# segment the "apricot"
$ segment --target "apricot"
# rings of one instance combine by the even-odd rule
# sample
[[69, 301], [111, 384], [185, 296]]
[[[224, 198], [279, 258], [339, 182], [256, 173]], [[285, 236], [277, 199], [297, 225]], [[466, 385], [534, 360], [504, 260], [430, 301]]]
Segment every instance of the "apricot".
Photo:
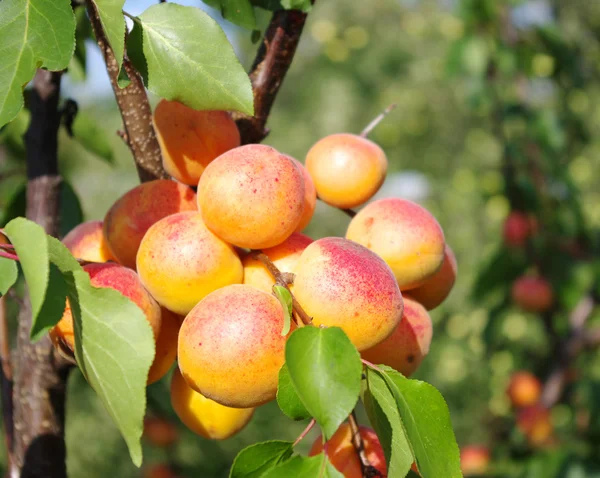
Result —
[[[294, 233], [282, 243], [274, 247], [262, 250], [281, 272], [292, 273], [301, 254], [307, 246], [314, 241], [310, 238], [300, 233]], [[244, 276], [243, 283], [256, 287], [270, 294], [275, 281], [273, 277], [262, 263], [251, 254], [247, 254], [242, 261], [244, 268]]]
[[206, 397], [228, 407], [249, 408], [261, 405], [275, 398], [277, 389], [279, 371], [283, 364], [286, 338], [281, 335], [284, 323], [284, 316], [281, 304], [274, 296], [247, 285], [229, 285], [209, 294], [186, 316], [179, 333], [178, 350], [179, 367], [188, 385]]
[[320, 199], [331, 205], [341, 208], [352, 208], [363, 204], [367, 201], [379, 190], [386, 176], [388, 162], [384, 152], [378, 145], [367, 139], [353, 134], [332, 134], [318, 141], [308, 152], [305, 163], [307, 169], [313, 180]]
[[480, 445], [470, 445], [462, 448], [460, 452], [460, 463], [462, 472], [464, 476], [473, 476], [485, 474], [489, 466], [490, 460], [490, 453], [487, 447]]
[[144, 469], [143, 478], [178, 478], [178, 476], [169, 465], [165, 464], [156, 464]]
[[109, 249], [103, 234], [103, 221], [89, 221], [80, 224], [70, 231], [62, 240], [63, 244], [67, 247], [74, 257], [91, 262], [104, 262], [116, 260], [111, 253]]
[[156, 345], [155, 356], [154, 361], [149, 371], [147, 384], [149, 385], [156, 382], [166, 375], [171, 368], [175, 361], [177, 353], [177, 345], [179, 329], [183, 318], [163, 307], [161, 310], [161, 325]]
[[406, 376], [410, 376], [419, 366], [424, 358], [428, 354], [432, 338], [432, 321], [426, 309], [419, 303], [404, 295], [404, 309], [401, 321], [389, 337], [382, 342], [369, 349], [362, 351], [361, 356], [370, 363], [388, 365]]
[[381, 258], [365, 247], [342, 238], [330, 237], [320, 239], [310, 244], [302, 253], [295, 267], [295, 279], [292, 289], [296, 299], [313, 319], [313, 325], [336, 326], [341, 327], [359, 351], [369, 348], [386, 339], [399, 323], [402, 316], [403, 306], [402, 296], [391, 270]]
[[206, 227], [199, 212], [183, 212], [165, 217], [150, 227], [140, 244], [137, 256], [137, 266], [141, 281], [162, 306], [180, 315], [185, 315], [202, 299], [209, 293], [226, 285], [243, 282], [243, 268], [240, 260], [232, 246], [219, 238]]
[[518, 429], [524, 434], [528, 441], [533, 446], [542, 446], [550, 444], [553, 439], [553, 426], [551, 420], [550, 410], [539, 403], [530, 406], [522, 408], [517, 415], [516, 421]]
[[302, 231], [309, 224], [313, 217], [316, 205], [317, 195], [316, 189], [312, 178], [303, 164], [294, 158], [287, 156], [292, 159], [301, 171], [303, 175], [305, 189], [304, 206], [302, 217], [296, 229], [296, 233]]
[[[132, 270], [115, 263], [91, 263], [82, 267], [89, 274], [92, 286], [103, 288], [111, 288], [120, 292], [136, 304], [144, 313], [154, 333], [154, 338], [158, 337], [161, 325], [161, 310], [157, 303], [144, 287], [137, 274]], [[74, 347], [74, 333], [72, 312], [68, 299], [65, 310], [62, 318], [51, 331], [51, 337], [55, 343], [59, 341], [73, 351]]]
[[534, 375], [527, 371], [520, 371], [512, 374], [507, 390], [507, 394], [514, 408], [520, 408], [533, 405], [540, 400], [542, 391], [542, 385], [539, 379]]
[[181, 420], [189, 429], [205, 438], [215, 440], [223, 440], [229, 438], [237, 433], [247, 425], [254, 412], [254, 408], [235, 408], [227, 407], [205, 397], [191, 388], [186, 382], [177, 368], [172, 377], [170, 393], [173, 409]]
[[196, 195], [189, 187], [171, 180], [155, 180], [140, 185], [130, 190], [114, 203], [104, 218], [104, 234], [110, 251], [119, 263], [132, 269], [136, 268], [136, 254], [142, 239], [147, 230], [160, 219], [179, 212], [197, 210]]
[[[352, 431], [348, 423], [343, 423], [328, 441], [323, 446], [323, 438], [321, 434], [313, 444], [308, 456], [315, 456], [321, 454], [325, 448], [325, 453], [332, 464], [345, 478], [362, 478], [363, 475], [359, 458], [355, 448], [352, 443]], [[366, 456], [370, 464], [375, 468], [385, 477], [387, 476], [387, 467], [383, 449], [377, 436], [373, 429], [363, 426], [359, 426], [359, 432], [363, 440]]]
[[302, 173], [293, 160], [268, 146], [252, 144], [233, 149], [220, 156], [205, 169], [198, 186], [198, 205], [207, 227], [217, 235], [226, 241], [243, 248], [258, 249], [276, 246], [289, 237], [297, 228], [303, 215], [305, 195], [305, 188]]
[[439, 306], [449, 295], [455, 283], [457, 272], [457, 264], [455, 256], [450, 247], [446, 244], [444, 252], [444, 259], [441, 268], [422, 285], [409, 291], [410, 296], [419, 302], [428, 310], [432, 310]]
[[157, 105], [153, 113], [153, 123], [162, 153], [163, 166], [167, 173], [182, 183], [196, 186], [206, 166], [213, 160], [227, 151], [240, 146], [240, 134], [235, 122], [226, 111], [200, 111], [192, 109], [177, 101], [170, 101], [163, 99]]
[[531, 218], [525, 213], [518, 211], [512, 211], [507, 217], [504, 223], [503, 230], [504, 243], [511, 247], [523, 247], [526, 243], [529, 237], [531, 237], [535, 231], [536, 227], [535, 220]]
[[539, 313], [546, 311], [552, 306], [554, 300], [554, 296], [552, 288], [548, 281], [541, 277], [533, 276], [523, 276], [514, 281], [511, 291], [511, 295], [514, 302], [525, 311]]
[[156, 417], [146, 417], [144, 420], [144, 424], [143, 437], [156, 447], [165, 448], [174, 444], [179, 439], [177, 429], [174, 424], [164, 418]]
[[423, 284], [438, 271], [444, 261], [445, 241], [442, 229], [431, 213], [421, 206], [411, 201], [398, 198], [388, 198], [375, 201], [367, 205], [351, 220], [345, 237], [365, 246], [383, 258], [393, 271], [401, 290], [413, 289]]

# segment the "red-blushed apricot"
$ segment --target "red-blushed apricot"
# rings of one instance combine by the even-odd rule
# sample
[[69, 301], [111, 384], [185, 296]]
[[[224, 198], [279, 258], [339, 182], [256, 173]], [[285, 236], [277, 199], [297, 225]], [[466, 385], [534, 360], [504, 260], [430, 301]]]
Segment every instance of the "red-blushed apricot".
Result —
[[[352, 431], [349, 423], [343, 423], [328, 441], [323, 446], [323, 437], [320, 435], [313, 444], [308, 456], [315, 456], [320, 454], [324, 451], [333, 466], [346, 478], [363, 478], [360, 460], [355, 448], [352, 443]], [[364, 426], [360, 426], [359, 431], [363, 441], [366, 456], [370, 464], [382, 474], [384, 478], [387, 476], [387, 467], [383, 449], [377, 436], [374, 430]]]
[[[282, 243], [272, 248], [262, 250], [281, 272], [292, 273], [297, 262], [301, 254], [307, 246], [314, 241], [310, 238], [300, 233], [294, 233]], [[242, 263], [244, 267], [244, 276], [243, 283], [249, 285], [256, 287], [270, 294], [275, 281], [264, 265], [250, 253], [243, 258]]]
[[351, 221], [347, 231], [346, 238], [367, 247], [384, 259], [391, 268], [395, 275], [401, 290], [413, 289], [421, 285], [438, 271], [444, 261], [445, 239], [442, 229], [431, 213], [421, 206], [411, 201], [398, 198], [388, 198], [372, 202], [362, 209]]
[[174, 444], [179, 439], [177, 429], [173, 423], [164, 418], [149, 416], [144, 419], [144, 423], [143, 438], [144, 438], [153, 445], [157, 447], [164, 448], [168, 447]]
[[535, 219], [520, 211], [512, 211], [507, 217], [504, 223], [503, 230], [504, 243], [511, 247], [523, 247], [526, 243], [528, 238], [534, 234], [537, 228], [537, 225]]
[[388, 338], [371, 348], [360, 352], [363, 358], [371, 363], [388, 365], [406, 376], [410, 376], [419, 366], [424, 358], [428, 354], [433, 334], [431, 319], [426, 309], [419, 303], [404, 295], [404, 309], [401, 321]]
[[327, 203], [340, 208], [352, 208], [365, 203], [379, 190], [386, 176], [388, 162], [384, 152], [378, 145], [367, 139], [354, 134], [332, 134], [318, 141], [308, 152], [305, 163], [306, 167], [314, 182], [319, 197]]
[[154, 180], [137, 186], [126, 193], [114, 203], [106, 215], [104, 221], [104, 233], [109, 249], [118, 262], [127, 267], [136, 268], [136, 254], [143, 236], [152, 225], [164, 217], [180, 212], [197, 210], [196, 195], [189, 187], [171, 180]]
[[171, 368], [175, 361], [177, 353], [177, 345], [179, 329], [184, 318], [162, 307], [161, 310], [161, 325], [156, 345], [155, 356], [154, 361], [149, 371], [147, 384], [149, 385], [156, 382], [166, 375]]
[[299, 232], [306, 228], [312, 219], [315, 210], [317, 198], [317, 192], [313, 180], [304, 165], [294, 158], [290, 157], [302, 172], [304, 180], [305, 190], [304, 207], [302, 217], [295, 231]]
[[549, 409], [540, 404], [536, 404], [520, 409], [517, 414], [516, 423], [519, 430], [524, 434], [531, 445], [536, 447], [548, 445], [552, 443], [553, 439], [554, 430]]
[[67, 247], [74, 257], [91, 262], [105, 262], [115, 260], [109, 249], [103, 234], [103, 221], [89, 221], [80, 224], [70, 231], [62, 240], [63, 244]]
[[186, 317], [179, 332], [178, 351], [179, 367], [187, 383], [202, 395], [226, 406], [238, 408], [252, 408], [263, 404], [275, 398], [279, 371], [284, 362], [284, 353], [286, 337], [282, 337], [284, 318], [282, 306], [275, 297], [249, 285], [229, 285], [207, 295]]
[[534, 375], [527, 371], [520, 371], [515, 373], [511, 376], [509, 384], [507, 388], [507, 394], [513, 407], [517, 408], [521, 408], [533, 405], [540, 400], [542, 391], [542, 385], [539, 379]]
[[[115, 289], [135, 303], [144, 313], [154, 333], [154, 338], [158, 337], [161, 325], [161, 310], [157, 303], [144, 287], [137, 274], [132, 270], [115, 263], [92, 263], [82, 267], [89, 274], [91, 283], [94, 287]], [[51, 331], [51, 337], [55, 343], [59, 341], [70, 349], [74, 351], [74, 335], [72, 311], [68, 300], [67, 301], [65, 311], [62, 318]]]
[[220, 404], [203, 396], [188, 385], [178, 369], [176, 369], [172, 378], [170, 392], [172, 406], [177, 415], [186, 426], [195, 433], [208, 439], [217, 440], [223, 440], [229, 438], [237, 433], [247, 425], [254, 412], [254, 408], [232, 408]]
[[473, 476], [485, 474], [489, 466], [490, 460], [490, 453], [487, 447], [480, 445], [469, 445], [460, 449], [460, 460], [461, 470], [464, 476]]
[[457, 274], [457, 264], [455, 256], [450, 247], [445, 245], [444, 260], [440, 269], [420, 286], [409, 291], [408, 294], [424, 306], [428, 310], [432, 310], [439, 306], [449, 295], [454, 285]]
[[243, 282], [243, 268], [240, 260], [232, 246], [219, 238], [206, 227], [199, 212], [183, 212], [163, 218], [149, 228], [140, 245], [137, 257], [137, 269], [143, 284], [162, 306], [180, 315], [185, 315], [202, 299], [209, 293], [226, 285]]
[[359, 351], [369, 348], [386, 339], [396, 327], [401, 319], [403, 307], [402, 296], [392, 272], [382, 259], [365, 247], [342, 238], [328, 237], [313, 242], [302, 253], [295, 266], [295, 279], [292, 288], [295, 297], [317, 326], [338, 326], [342, 328]]
[[165, 464], [154, 464], [144, 469], [143, 478], [180, 478], [175, 472], [169, 465]]
[[198, 205], [207, 227], [224, 240], [240, 247], [255, 249], [272, 247], [284, 241], [295, 231], [302, 217], [304, 209], [305, 189], [302, 173], [291, 158], [281, 154], [273, 148], [263, 145], [252, 144], [233, 149], [220, 156], [205, 169], [198, 186]]
[[196, 186], [206, 166], [213, 160], [225, 152], [236, 147], [240, 146], [240, 135], [236, 123], [226, 111], [200, 111], [192, 109], [177, 101], [170, 101], [163, 99], [157, 105], [153, 113], [153, 123], [162, 153], [163, 165], [168, 174], [184, 184]]
[[522, 276], [513, 283], [511, 291], [511, 295], [514, 302], [525, 311], [539, 313], [548, 310], [552, 305], [554, 300], [554, 296], [552, 288], [548, 281], [541, 277], [533, 276]]

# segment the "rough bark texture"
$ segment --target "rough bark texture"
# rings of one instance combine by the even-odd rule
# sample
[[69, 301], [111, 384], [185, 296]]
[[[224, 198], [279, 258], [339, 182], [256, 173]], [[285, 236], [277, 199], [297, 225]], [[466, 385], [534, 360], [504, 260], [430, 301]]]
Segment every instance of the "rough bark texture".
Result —
[[[65, 392], [68, 369], [56, 359], [51, 341], [47, 336], [34, 344], [29, 341], [29, 332], [31, 325], [31, 310], [28, 296], [20, 312], [17, 342], [17, 360], [14, 364], [14, 444], [11, 476], [26, 478], [66, 478], [66, 451], [64, 439], [64, 418]], [[27, 217], [42, 226], [48, 234], [57, 236], [58, 230], [60, 177], [58, 173], [57, 154], [57, 138], [60, 119], [58, 105], [61, 74], [38, 70], [30, 98], [31, 123], [25, 137], [27, 156]]]
[[152, 112], [142, 79], [129, 60], [125, 58], [123, 62], [123, 67], [131, 82], [127, 87], [121, 89], [118, 85], [119, 66], [104, 32], [99, 16], [92, 2], [87, 1], [87, 10], [97, 42], [104, 57], [107, 70], [118, 106], [123, 120], [124, 130], [122, 137], [131, 150], [138, 172], [139, 178], [143, 182], [155, 179], [168, 177], [163, 169], [160, 148], [152, 123]]
[[251, 80], [254, 94], [254, 100], [255, 116], [248, 116], [238, 113], [234, 114], [241, 136], [241, 144], [260, 143], [267, 135], [266, 123], [277, 94], [285, 76], [292, 62], [306, 20], [307, 14], [297, 10], [282, 10], [274, 13], [269, 26], [266, 31], [264, 37], [249, 75]]
[[11, 454], [13, 446], [13, 399], [12, 395], [13, 391], [13, 378], [10, 353], [10, 347], [7, 322], [6, 297], [0, 297], [0, 368], [1, 398], [2, 414], [4, 430], [4, 434], [9, 466], [12, 461]]

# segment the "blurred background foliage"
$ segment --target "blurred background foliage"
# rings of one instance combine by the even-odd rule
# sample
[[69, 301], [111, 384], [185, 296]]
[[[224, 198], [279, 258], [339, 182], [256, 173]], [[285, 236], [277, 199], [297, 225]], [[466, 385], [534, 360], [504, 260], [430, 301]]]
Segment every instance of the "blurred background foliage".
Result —
[[[312, 144], [325, 135], [337, 132], [358, 132], [391, 102], [399, 106], [371, 135], [389, 155], [390, 174], [378, 196], [401, 196], [423, 203], [438, 219], [459, 261], [458, 281], [449, 299], [433, 312], [434, 338], [429, 355], [415, 376], [439, 387], [449, 405], [459, 445], [482, 444], [491, 448], [494, 459], [489, 476], [532, 477], [599, 477], [600, 355], [593, 351], [583, 353], [576, 362], [577, 379], [550, 413], [559, 445], [548, 451], [532, 448], [515, 428], [515, 418], [504, 390], [512, 372], [525, 368], [545, 379], [556, 359], [556, 343], [567, 335], [569, 311], [597, 284], [600, 207], [600, 2], [587, 0], [379, 0], [368, 2], [318, 1], [308, 19], [300, 47], [269, 120], [271, 133], [265, 142], [302, 160]], [[138, 182], [129, 152], [114, 132], [120, 128], [120, 118], [94, 44], [89, 40], [69, 69], [63, 94], [80, 103], [71, 138], [63, 128], [60, 145], [61, 170], [68, 182], [63, 195], [64, 232], [83, 219], [101, 219], [114, 200]], [[146, 443], [146, 465], [167, 461], [177, 465], [182, 477], [226, 477], [233, 457], [243, 446], [266, 439], [294, 439], [305, 425], [290, 422], [271, 404], [260, 408], [252, 422], [239, 436], [222, 443], [209, 442], [184, 429], [170, 410], [167, 379], [149, 388], [148, 401], [151, 412], [169, 417], [178, 425], [180, 440], [166, 451]], [[74, 370], [69, 385], [67, 424], [68, 465], [71, 477], [140, 477], [130, 462], [124, 443], [80, 373]], [[28, 115], [24, 112], [0, 133], [0, 212], [3, 222], [24, 210], [24, 151], [21, 137], [27, 125]], [[510, 304], [511, 281], [533, 267], [549, 279], [557, 292], [557, 304], [548, 317], [527, 314]], [[506, 249], [502, 242], [502, 224], [512, 208], [529, 212], [537, 217], [542, 231], [526, 251]], [[307, 233], [313, 237], [344, 234], [349, 218], [321, 203]], [[223, 24], [244, 65], [250, 66], [256, 48], [248, 32]], [[136, 14], [145, 2], [128, 2], [125, 7]], [[598, 308], [588, 322], [600, 322]], [[82, 27], [77, 33], [83, 38], [90, 34]], [[266, 13], [259, 18], [266, 25]]]

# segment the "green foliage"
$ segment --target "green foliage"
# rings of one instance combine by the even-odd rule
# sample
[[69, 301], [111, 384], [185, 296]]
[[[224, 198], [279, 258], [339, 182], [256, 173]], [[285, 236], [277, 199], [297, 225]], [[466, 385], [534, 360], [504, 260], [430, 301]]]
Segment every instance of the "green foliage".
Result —
[[293, 452], [292, 443], [283, 441], [267, 441], [269, 442], [258, 443], [242, 450], [235, 459], [230, 472], [230, 478], [259, 478], [265, 474], [268, 470], [286, 461], [292, 456]]
[[273, 290], [274, 294], [280, 302], [282, 306], [284, 314], [284, 326], [281, 335], [286, 336], [289, 332], [291, 328], [291, 322], [293, 307], [292, 301], [292, 296], [287, 288], [278, 285], [274, 285]]
[[73, 125], [73, 138], [77, 141], [88, 151], [92, 153], [99, 158], [111, 164], [114, 164], [113, 148], [108, 138], [105, 130], [98, 124], [96, 119], [83, 111], [77, 112]]
[[256, 19], [253, 7], [249, 0], [202, 0], [208, 5], [214, 8], [219, 9], [223, 17], [227, 20], [243, 28], [251, 30], [256, 29]]
[[0, 256], [0, 297], [6, 294], [9, 289], [14, 285], [18, 278], [18, 268], [15, 261]]
[[123, 59], [125, 44], [126, 23], [122, 12], [125, 0], [91, 0], [100, 18], [102, 26], [116, 59], [117, 64], [120, 70]]
[[306, 409], [299, 397], [295, 389], [290, 377], [287, 365], [285, 362], [279, 373], [277, 396], [277, 402], [279, 407], [284, 414], [293, 420], [302, 420], [312, 417]]
[[324, 454], [312, 457], [306, 457], [296, 456], [289, 460], [265, 473], [261, 478], [277, 478], [287, 476], [294, 476], [310, 478], [341, 478], [344, 476], [336, 470], [328, 461]]

